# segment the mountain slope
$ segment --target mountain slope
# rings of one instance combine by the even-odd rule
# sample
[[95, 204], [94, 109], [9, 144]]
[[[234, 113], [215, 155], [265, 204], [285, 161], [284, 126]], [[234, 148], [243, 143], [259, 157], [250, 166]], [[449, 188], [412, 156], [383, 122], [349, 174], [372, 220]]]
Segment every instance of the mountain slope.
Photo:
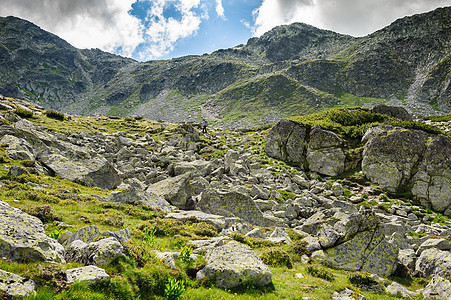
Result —
[[59, 38], [24, 20], [12, 17], [0, 18], [0, 94], [24, 98], [50, 108], [76, 114], [98, 113], [123, 116], [139, 114], [149, 118], [171, 121], [198, 121], [203, 115], [222, 124], [228, 123], [238, 126], [249, 126], [274, 121], [281, 117], [311, 112], [337, 106], [372, 104], [387, 102], [403, 105], [413, 113], [424, 114], [447, 114], [451, 113], [450, 96], [451, 18], [451, 7], [445, 7], [427, 13], [399, 19], [389, 26], [365, 37], [357, 38], [320, 29], [300, 23], [277, 27], [258, 38], [252, 38], [246, 44], [200, 56], [189, 56], [168, 60], [139, 62], [94, 49], [78, 50]]

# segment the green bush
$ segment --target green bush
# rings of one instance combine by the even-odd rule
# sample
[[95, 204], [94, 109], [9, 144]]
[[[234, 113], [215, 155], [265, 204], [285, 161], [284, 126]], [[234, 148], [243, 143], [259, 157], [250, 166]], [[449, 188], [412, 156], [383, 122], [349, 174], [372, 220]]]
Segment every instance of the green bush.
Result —
[[307, 268], [307, 272], [312, 276], [324, 279], [328, 281], [334, 281], [335, 278], [334, 277], [333, 273], [330, 272], [321, 267], [309, 266]]
[[54, 111], [48, 110], [43, 113], [49, 118], [55, 119], [57, 120], [64, 121], [65, 117], [66, 116], [62, 113]]
[[33, 207], [24, 207], [24, 211], [29, 214], [38, 218], [44, 223], [46, 223], [57, 220], [61, 220], [60, 219], [57, 215], [55, 210], [50, 206], [50, 205], [46, 204], [45, 205]]
[[141, 299], [154, 299], [156, 295], [164, 297], [165, 295], [166, 284], [172, 279], [178, 275], [176, 271], [168, 268], [159, 263], [156, 263], [142, 269], [134, 269], [130, 271], [129, 277], [137, 287]]
[[289, 255], [285, 252], [281, 250], [277, 249], [269, 249], [271, 250], [266, 250], [260, 257], [264, 263], [270, 266], [278, 267], [279, 266], [284, 266], [290, 269], [293, 268], [293, 264]]
[[373, 285], [378, 283], [373, 279], [369, 273], [363, 272], [353, 272], [349, 274], [348, 273], [347, 277], [351, 284], [358, 286], [363, 285]]
[[14, 112], [19, 116], [25, 118], [32, 118], [33, 116], [33, 112], [29, 110], [21, 108], [16, 108]]
[[128, 256], [134, 260], [136, 264], [137, 267], [143, 267], [145, 266], [147, 262], [151, 261], [153, 258], [151, 251], [149, 251], [144, 243], [139, 243], [135, 241], [130, 241], [123, 243], [124, 249], [124, 254]]
[[434, 122], [444, 122], [451, 121], [451, 115], [447, 115], [445, 116], [433, 116], [423, 117], [424, 120], [430, 120]]

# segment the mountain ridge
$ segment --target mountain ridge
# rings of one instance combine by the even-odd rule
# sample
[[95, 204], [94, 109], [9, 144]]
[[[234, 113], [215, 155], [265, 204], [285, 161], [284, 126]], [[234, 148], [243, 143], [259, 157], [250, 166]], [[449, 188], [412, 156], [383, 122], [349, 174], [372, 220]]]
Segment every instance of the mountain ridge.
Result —
[[278, 26], [258, 38], [250, 38], [246, 44], [227, 49], [220, 49], [210, 54], [188, 56], [166, 60], [139, 62], [95, 49], [77, 49], [55, 35], [44, 31], [30, 22], [14, 17], [0, 18], [0, 72], [6, 75], [0, 80], [0, 94], [26, 99], [48, 108], [75, 114], [87, 115], [93, 113], [123, 116], [137, 115], [174, 122], [183, 121], [197, 122], [204, 116], [225, 126], [246, 127], [275, 121], [282, 117], [302, 114], [337, 106], [389, 103], [406, 107], [410, 112], [421, 115], [447, 114], [451, 112], [449, 83], [450, 79], [451, 42], [447, 33], [451, 31], [451, 6], [426, 13], [403, 18], [365, 37], [354, 37], [316, 28], [302, 23]]

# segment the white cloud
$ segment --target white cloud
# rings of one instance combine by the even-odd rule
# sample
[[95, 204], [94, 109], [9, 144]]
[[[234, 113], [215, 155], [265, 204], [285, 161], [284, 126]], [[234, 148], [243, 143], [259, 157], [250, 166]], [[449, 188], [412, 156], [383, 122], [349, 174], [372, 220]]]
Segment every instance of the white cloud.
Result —
[[218, 16], [224, 19], [225, 19], [225, 13], [224, 8], [222, 4], [222, 0], [216, 0], [216, 12]]
[[[205, 9], [203, 14], [197, 14], [193, 10], [200, 7], [200, 0], [181, 0], [177, 1], [171, 0], [158, 0], [156, 1], [151, 1], [151, 6], [148, 12], [147, 20], [148, 24], [144, 35], [146, 40], [151, 45], [146, 50], [140, 53], [140, 58], [145, 59], [148, 57], [160, 57], [168, 53], [174, 49], [175, 43], [179, 40], [196, 34], [203, 19], [208, 18], [208, 14], [206, 14]], [[173, 5], [181, 15], [181, 19], [175, 19], [172, 17], [166, 18], [164, 15], [165, 8], [169, 5]]]
[[263, 0], [261, 6], [254, 11], [254, 15], [255, 23], [253, 29], [253, 34], [258, 37], [275, 26], [297, 22], [303, 22], [321, 28], [356, 36], [362, 36], [371, 33], [388, 25], [396, 19], [409, 15], [425, 12], [440, 6], [444, 6], [451, 5], [451, 0]]
[[14, 15], [28, 20], [59, 36], [79, 48], [98, 48], [108, 51], [113, 51], [120, 48], [122, 55], [131, 56], [135, 48], [140, 44], [144, 42], [142, 35], [143, 27], [139, 20], [129, 14], [127, 14], [135, 0], [61, 0], [54, 1], [44, 0], [2, 0], [2, 4], [0, 8], [0, 15]]
[[[112, 52], [129, 57], [133, 56], [145, 60], [158, 58], [164, 56], [174, 49], [175, 43], [179, 40], [196, 34], [203, 19], [208, 19], [208, 11], [206, 5], [201, 3], [201, 0], [1, 0], [0, 16], [12, 15], [26, 19], [59, 36], [78, 48], [99, 48], [105, 51]], [[137, 2], [148, 6], [148, 14], [146, 20], [141, 20], [130, 14], [132, 5]], [[176, 12], [173, 17], [166, 17], [165, 12], [169, 9]], [[220, 0], [216, 0], [216, 10], [222, 12], [218, 6], [222, 5]], [[140, 52], [136, 53], [139, 46]]]

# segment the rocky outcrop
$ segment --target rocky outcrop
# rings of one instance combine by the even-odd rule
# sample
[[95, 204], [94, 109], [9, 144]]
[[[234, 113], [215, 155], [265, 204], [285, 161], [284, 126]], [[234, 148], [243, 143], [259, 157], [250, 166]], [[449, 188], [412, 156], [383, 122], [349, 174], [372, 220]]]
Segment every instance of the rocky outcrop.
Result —
[[390, 117], [397, 118], [403, 120], [412, 120], [413, 118], [404, 107], [394, 106], [390, 106], [381, 104], [373, 107], [370, 111], [374, 113], [378, 113], [386, 115]]
[[396, 270], [398, 255], [398, 248], [387, 241], [379, 225], [379, 220], [373, 212], [369, 211], [364, 211], [347, 215], [342, 215], [342, 219], [333, 224], [329, 219], [329, 225], [322, 224], [318, 227], [317, 236], [321, 246], [323, 249], [313, 253], [314, 260], [320, 261], [333, 268], [374, 273], [384, 277], [391, 275]]
[[432, 248], [422, 251], [416, 262], [415, 271], [425, 277], [436, 275], [445, 277], [447, 276], [451, 276], [451, 251], [446, 251], [440, 250], [436, 248]]
[[422, 290], [422, 293], [424, 297], [436, 299], [441, 300], [446, 300], [451, 299], [451, 283], [449, 280], [444, 278], [440, 276], [434, 276], [427, 286]]
[[443, 135], [439, 135], [429, 138], [426, 144], [426, 148], [421, 162], [418, 167], [418, 171], [413, 178], [412, 194], [416, 198], [425, 206], [445, 214], [451, 217], [451, 138]]
[[267, 155], [277, 159], [299, 164], [304, 162], [304, 149], [307, 143], [306, 138], [307, 131], [306, 128], [300, 126], [294, 122], [282, 119], [271, 129], [265, 139], [265, 151]]
[[205, 259], [207, 263], [205, 267], [196, 274], [197, 279], [210, 278], [214, 281], [217, 286], [224, 289], [229, 289], [237, 286], [245, 282], [249, 282], [256, 286], [265, 286], [271, 284], [271, 272], [269, 269], [250, 247], [234, 241], [232, 241], [224, 245], [215, 248], [206, 254]]
[[370, 181], [379, 185], [382, 187], [391, 191], [397, 191], [399, 187], [408, 183], [410, 180], [413, 169], [418, 165], [422, 158], [428, 136], [425, 132], [417, 130], [408, 130], [401, 128], [389, 126], [378, 126], [368, 130], [362, 140], [365, 142], [365, 148], [363, 153], [362, 170]]
[[24, 297], [35, 291], [35, 284], [33, 280], [26, 278], [21, 277], [15, 274], [0, 270], [0, 290], [10, 296], [17, 297]]
[[29, 215], [15, 208], [10, 207], [6, 202], [0, 201], [0, 256], [15, 261], [26, 262], [45, 261], [64, 262], [64, 258], [63, 254], [64, 250], [60, 244], [46, 235], [44, 229], [42, 222], [37, 218]]

